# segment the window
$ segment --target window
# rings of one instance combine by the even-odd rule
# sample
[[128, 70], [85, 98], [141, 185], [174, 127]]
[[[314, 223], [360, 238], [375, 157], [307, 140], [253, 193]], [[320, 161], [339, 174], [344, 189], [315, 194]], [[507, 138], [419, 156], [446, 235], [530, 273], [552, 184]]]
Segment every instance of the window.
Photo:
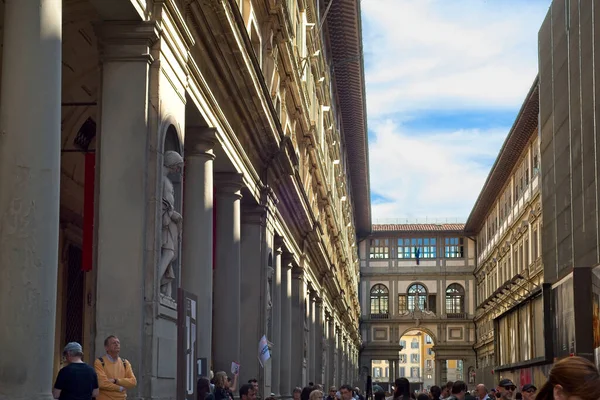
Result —
[[410, 377], [413, 378], [419, 378], [420, 374], [420, 372], [418, 367], [412, 367]]
[[371, 314], [388, 314], [389, 310], [389, 292], [387, 287], [381, 284], [377, 284], [372, 287], [370, 294], [370, 308]]
[[464, 258], [464, 253], [463, 238], [445, 238], [445, 258]]
[[399, 313], [402, 313], [407, 311], [407, 296], [402, 294], [398, 296], [398, 307]]
[[374, 378], [381, 378], [382, 374], [382, 368], [377, 367], [373, 369], [373, 374]]
[[529, 240], [530, 239], [526, 238], [524, 244], [524, 260], [525, 264], [524, 267], [527, 268], [530, 264], [531, 263], [529, 257]]
[[464, 312], [464, 288], [460, 285], [455, 283], [448, 286], [446, 290], [446, 314], [458, 314]]
[[414, 338], [413, 340], [412, 338], [411, 344], [411, 348], [414, 349], [418, 349], [419, 347], [419, 343], [418, 339]]
[[405, 377], [405, 367], [399, 367], [399, 377]]
[[434, 352], [432, 348], [428, 348], [427, 351], [427, 355], [431, 356], [434, 355]]
[[426, 368], [432, 368], [433, 366], [433, 361], [431, 360], [426, 360]]
[[412, 284], [408, 289], [408, 310], [413, 311], [417, 308], [421, 310], [426, 310], [427, 292], [424, 286], [420, 284]]
[[411, 354], [410, 357], [411, 355], [410, 359], [411, 363], [419, 363], [419, 354]]
[[425, 343], [427, 344], [431, 344], [433, 343], [432, 339], [429, 335], [425, 335]]
[[389, 259], [389, 239], [371, 239], [370, 244], [370, 259]]
[[538, 250], [538, 232], [537, 227], [533, 230], [532, 237], [533, 259], [533, 261], [536, 261], [539, 255]]
[[436, 258], [437, 254], [436, 243], [436, 238], [399, 238], [398, 241], [397, 257], [400, 259], [419, 258], [423, 259], [426, 258]]
[[[399, 362], [402, 364], [406, 364], [407, 362], [407, 355], [405, 354], [400, 354]], [[406, 346], [403, 346], [403, 350], [405, 347]], [[401, 347], [402, 345], [402, 340], [401, 342]], [[404, 343], [405, 345], [405, 342]]]

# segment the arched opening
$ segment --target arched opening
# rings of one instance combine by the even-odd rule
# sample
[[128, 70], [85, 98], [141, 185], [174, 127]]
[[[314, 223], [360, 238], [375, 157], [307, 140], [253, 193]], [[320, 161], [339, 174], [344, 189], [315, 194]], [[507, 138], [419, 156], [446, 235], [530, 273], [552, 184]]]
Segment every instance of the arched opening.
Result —
[[445, 298], [445, 302], [446, 312], [448, 318], [464, 318], [464, 302], [465, 292], [463, 287], [460, 284], [454, 283], [448, 286], [446, 290]]
[[376, 284], [371, 288], [370, 297], [370, 314], [371, 318], [378, 319], [387, 319], [389, 316], [389, 290], [385, 285], [381, 284]]
[[435, 367], [434, 338], [432, 333], [424, 329], [413, 329], [404, 332], [400, 339], [400, 345], [402, 349], [399, 353], [398, 364], [398, 368], [396, 372], [396, 377], [404, 377], [408, 379], [411, 384], [411, 390], [420, 390], [427, 389], [436, 384], [435, 379]]

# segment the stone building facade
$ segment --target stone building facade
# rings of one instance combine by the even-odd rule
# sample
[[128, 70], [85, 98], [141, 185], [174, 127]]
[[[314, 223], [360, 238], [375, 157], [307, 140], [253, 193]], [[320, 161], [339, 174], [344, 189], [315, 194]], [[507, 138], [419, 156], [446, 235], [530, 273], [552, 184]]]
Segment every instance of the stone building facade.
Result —
[[475, 271], [477, 294], [477, 306], [475, 320], [477, 336], [475, 347], [477, 354], [477, 381], [493, 387], [503, 378], [509, 378], [519, 387], [527, 383], [533, 383], [539, 386], [544, 382], [548, 362], [546, 348], [545, 303], [549, 295], [543, 293], [542, 232], [540, 148], [538, 129], [539, 97], [539, 84], [536, 78], [494, 164], [465, 226], [466, 232], [477, 238], [477, 265]]
[[[230, 368], [232, 360], [241, 363], [241, 381], [259, 378], [262, 392], [289, 398], [293, 387], [312, 381], [338, 385], [356, 380], [360, 345], [358, 287], [359, 265], [356, 238], [370, 233], [370, 214], [366, 123], [359, 1], [340, 2], [252, 0], [36, 0], [1, 2], [3, 48], [0, 93], [0, 303], [2, 354], [0, 361], [0, 399], [47, 399], [61, 361], [61, 350], [68, 340], [82, 342], [87, 362], [103, 353], [103, 339], [111, 333], [120, 336], [123, 355], [132, 363], [139, 385], [128, 397], [136, 399], [175, 399], [177, 389], [192, 399], [196, 375]], [[272, 357], [262, 367], [258, 360], [258, 342], [264, 334], [271, 343]], [[181, 315], [196, 321], [196, 335], [184, 340], [183, 329], [194, 331]]]
[[475, 369], [475, 355], [473, 348], [475, 341], [475, 328], [473, 321], [475, 311], [476, 291], [473, 273], [475, 266], [475, 241], [463, 233], [464, 224], [400, 224], [396, 225], [373, 225], [372, 234], [359, 242], [361, 281], [359, 291], [362, 311], [360, 328], [363, 341], [360, 359], [361, 374], [370, 374], [373, 360], [387, 360], [390, 367], [389, 381], [399, 377], [401, 356], [400, 340], [406, 333], [418, 331], [432, 338], [435, 357], [434, 375], [430, 381], [440, 384], [448, 379], [447, 360], [461, 360], [467, 372]]
[[600, 366], [600, 245], [599, 202], [600, 142], [598, 138], [598, 125], [600, 118], [596, 104], [599, 98], [597, 79], [600, 69], [600, 34], [597, 28], [600, 23], [600, 9], [595, 1], [553, 1], [539, 32], [540, 140], [541, 149], [543, 225], [541, 236], [545, 283], [550, 286], [553, 330], [550, 336], [553, 357], [558, 359], [574, 354], [593, 360]]

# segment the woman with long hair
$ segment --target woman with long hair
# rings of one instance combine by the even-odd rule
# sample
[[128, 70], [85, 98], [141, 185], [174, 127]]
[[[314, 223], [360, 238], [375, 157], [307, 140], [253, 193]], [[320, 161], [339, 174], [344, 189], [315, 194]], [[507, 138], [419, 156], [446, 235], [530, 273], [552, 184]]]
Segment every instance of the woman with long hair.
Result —
[[411, 398], [410, 393], [410, 384], [407, 378], [402, 377], [395, 380], [395, 390], [393, 396], [393, 400], [408, 400]]
[[600, 397], [600, 375], [595, 365], [588, 360], [580, 357], [569, 357], [556, 362], [551, 370], [547, 381], [536, 396], [536, 400], [598, 400]]

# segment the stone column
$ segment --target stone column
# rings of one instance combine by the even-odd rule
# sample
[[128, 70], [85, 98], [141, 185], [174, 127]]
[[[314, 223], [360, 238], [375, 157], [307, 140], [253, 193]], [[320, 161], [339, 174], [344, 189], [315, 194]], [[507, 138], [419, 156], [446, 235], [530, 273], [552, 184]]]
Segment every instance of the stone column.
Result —
[[325, 322], [325, 330], [324, 334], [325, 346], [325, 363], [323, 383], [325, 387], [326, 392], [332, 384], [332, 376], [331, 372], [332, 364], [331, 357], [332, 359], [332, 355], [331, 348], [332, 350], [331, 341], [331, 316], [329, 310], [325, 310], [325, 316], [324, 314]]
[[308, 382], [304, 382], [303, 375], [304, 351], [304, 309], [306, 289], [306, 285], [304, 281], [304, 272], [302, 268], [294, 267], [292, 270], [292, 338], [291, 375], [291, 381], [293, 386], [298, 386], [302, 387]]
[[337, 361], [335, 355], [335, 323], [333, 319], [333, 315], [329, 314], [329, 345], [327, 349], [329, 356], [329, 369], [328, 367], [329, 374], [328, 385], [338, 385], [335, 374], [337, 369]]
[[341, 345], [342, 339], [341, 333], [339, 325], [336, 325], [336, 347], [335, 345], [336, 353], [336, 383], [338, 387], [344, 384], [343, 379], [342, 364], [343, 354]]
[[196, 346], [198, 358], [206, 358], [208, 372], [211, 364], [212, 338], [213, 299], [213, 166], [214, 155], [213, 150], [216, 141], [215, 130], [211, 128], [198, 128], [188, 127], [186, 131], [185, 156], [185, 165], [182, 258], [182, 286], [185, 290], [198, 295], [197, 311]]
[[259, 379], [261, 371], [260, 365], [257, 355], [259, 341], [264, 333], [264, 312], [261, 313], [262, 298], [261, 294], [266, 286], [266, 267], [268, 263], [268, 255], [266, 237], [266, 224], [267, 212], [265, 206], [255, 205], [242, 208], [241, 235], [241, 253], [242, 257], [241, 278], [241, 317], [243, 322], [241, 340], [241, 353], [240, 362], [241, 366], [240, 381], [238, 387], [252, 378]]
[[[95, 348], [99, 355], [104, 350], [103, 341], [109, 334], [118, 334], [122, 347], [127, 349], [127, 357], [136, 370], [138, 386], [127, 394], [132, 397], [152, 396], [152, 379], [156, 378], [156, 363], [174, 363], [177, 355], [163, 354], [167, 360], [158, 359], [153, 342], [158, 340], [156, 336], [154, 311], [159, 301], [158, 267], [161, 242], [161, 221], [159, 212], [162, 193], [162, 159], [159, 135], [149, 119], [149, 104], [157, 93], [152, 91], [151, 48], [158, 35], [155, 23], [139, 23], [128, 21], [116, 21], [96, 26], [101, 46], [102, 66], [101, 111], [100, 132], [97, 138], [97, 231], [96, 322]], [[168, 327], [169, 334], [175, 333], [175, 322]], [[170, 374], [173, 369], [165, 368]]]
[[321, 299], [318, 299], [315, 304], [315, 341], [316, 347], [315, 368], [316, 372], [315, 377], [315, 384], [320, 383], [324, 383], [324, 362], [323, 362], [325, 350], [323, 344], [325, 333], [323, 329], [323, 304]]
[[309, 372], [308, 379], [316, 384], [317, 382], [316, 357], [317, 357], [316, 346], [316, 306], [317, 296], [315, 291], [311, 289], [307, 294], [310, 300], [308, 314], [309, 312]]
[[274, 241], [274, 259], [273, 294], [272, 305], [273, 303], [272, 314], [273, 337], [268, 339], [273, 342], [271, 377], [271, 390], [278, 396], [280, 393], [280, 380], [282, 357], [281, 351], [282, 347], [281, 331], [282, 297], [282, 242], [280, 237], [276, 237]]
[[60, 185], [62, 1], [56, 0], [6, 1], [4, 12], [0, 124], [0, 275], [0, 319], [3, 325], [0, 335], [3, 350], [0, 359], [0, 400], [51, 399], [56, 309]]
[[213, 341], [214, 371], [230, 371], [231, 362], [240, 360], [241, 315], [240, 306], [241, 274], [240, 243], [240, 212], [241, 188], [243, 184], [242, 175], [235, 173], [216, 173], [215, 178], [216, 199], [215, 203], [216, 211], [216, 240], [214, 296], [214, 304]]
[[292, 380], [292, 334], [293, 330], [292, 325], [292, 277], [293, 257], [292, 253], [284, 252], [282, 256], [282, 261], [281, 265], [282, 269], [281, 300], [282, 307], [281, 310], [281, 345], [280, 384], [280, 392], [282, 396], [291, 397], [295, 384]]

